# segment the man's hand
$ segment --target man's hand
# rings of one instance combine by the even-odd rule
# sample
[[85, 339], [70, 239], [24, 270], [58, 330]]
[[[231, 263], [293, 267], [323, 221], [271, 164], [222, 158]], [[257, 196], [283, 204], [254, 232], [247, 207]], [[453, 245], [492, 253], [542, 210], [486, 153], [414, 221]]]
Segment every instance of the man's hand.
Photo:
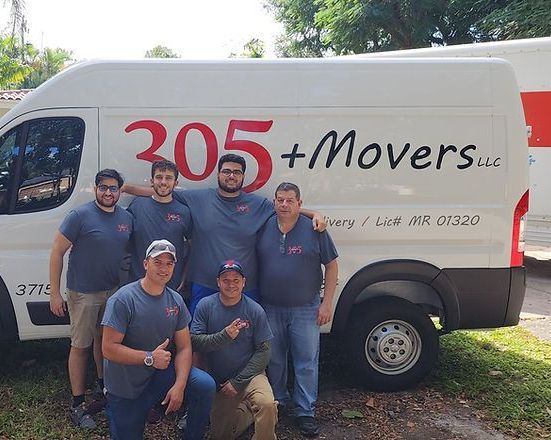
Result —
[[157, 347], [152, 353], [153, 358], [154, 362], [153, 363], [153, 367], [157, 369], [166, 369], [170, 362], [171, 358], [171, 354], [169, 351], [165, 350], [169, 343], [169, 337], [164, 342]]
[[332, 304], [327, 301], [323, 301], [318, 310], [317, 324], [320, 326], [324, 325], [330, 322], [331, 321], [332, 313]]
[[314, 230], [321, 232], [325, 231], [327, 225], [325, 221], [325, 218], [320, 214], [316, 212], [315, 212], [312, 218], [312, 222]]
[[226, 332], [231, 339], [235, 340], [239, 334], [240, 330], [241, 329], [245, 327], [246, 327], [247, 323], [239, 318], [237, 318], [225, 328]]
[[185, 387], [173, 385], [169, 390], [166, 395], [162, 402], [162, 406], [168, 404], [167, 409], [166, 407], [165, 415], [167, 415], [178, 410], [181, 406], [183, 402], [184, 396], [184, 391]]
[[228, 397], [235, 397], [238, 393], [237, 391], [229, 381], [228, 381], [223, 384], [222, 385], [220, 391], [221, 393]]
[[55, 294], [51, 292], [49, 300], [50, 308], [50, 309], [53, 314], [59, 317], [61, 317], [65, 316], [66, 308], [67, 307], [60, 293]]

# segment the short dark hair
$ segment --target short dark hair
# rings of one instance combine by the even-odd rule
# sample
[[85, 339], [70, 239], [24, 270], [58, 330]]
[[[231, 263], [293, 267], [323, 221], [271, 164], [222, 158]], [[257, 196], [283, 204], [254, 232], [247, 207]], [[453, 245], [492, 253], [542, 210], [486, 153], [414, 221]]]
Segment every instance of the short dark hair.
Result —
[[296, 195], [297, 200], [300, 200], [300, 190], [298, 186], [296, 184], [288, 182], [281, 182], [276, 189], [275, 194], [276, 198], [279, 191], [294, 191]]
[[119, 188], [123, 186], [124, 182], [123, 178], [119, 172], [113, 169], [103, 169], [98, 172], [95, 177], [95, 186], [97, 186], [101, 183], [103, 179], [110, 178], [116, 179], [119, 187]]
[[152, 164], [151, 171], [151, 178], [154, 178], [155, 172], [158, 171], [171, 171], [175, 174], [175, 179], [178, 179], [179, 173], [176, 164], [168, 160], [163, 159], [163, 160], [154, 161]]
[[218, 162], [218, 172], [220, 172], [224, 163], [232, 162], [233, 163], [237, 163], [241, 165], [242, 171], [244, 174], [246, 169], [246, 164], [245, 160], [242, 156], [229, 153], [231, 154], [226, 154], [220, 157], [219, 161]]

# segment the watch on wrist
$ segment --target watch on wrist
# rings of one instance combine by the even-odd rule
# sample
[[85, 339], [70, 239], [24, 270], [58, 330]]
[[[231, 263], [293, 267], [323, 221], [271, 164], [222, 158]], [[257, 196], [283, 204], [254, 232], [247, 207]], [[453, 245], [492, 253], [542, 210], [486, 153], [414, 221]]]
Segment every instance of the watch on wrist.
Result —
[[147, 351], [149, 352], [146, 352], [146, 356], [144, 359], [144, 364], [149, 367], [152, 367], [154, 363], [152, 352]]

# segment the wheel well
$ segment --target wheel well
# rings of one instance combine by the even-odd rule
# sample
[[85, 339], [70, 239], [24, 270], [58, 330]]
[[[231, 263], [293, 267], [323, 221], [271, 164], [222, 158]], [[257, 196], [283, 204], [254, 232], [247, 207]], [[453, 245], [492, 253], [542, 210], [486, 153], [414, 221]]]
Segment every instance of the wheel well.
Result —
[[345, 331], [350, 315], [358, 305], [379, 297], [398, 297], [420, 306], [427, 314], [439, 316], [444, 331], [448, 331], [458, 328], [459, 322], [459, 305], [457, 297], [457, 290], [447, 276], [438, 268], [428, 263], [414, 260], [392, 260], [388, 261], [377, 262], [362, 268], [346, 284], [337, 302], [334, 318], [333, 331], [340, 334]]
[[9, 292], [2, 278], [0, 276], [0, 341], [15, 341], [19, 340], [17, 324], [14, 308]]

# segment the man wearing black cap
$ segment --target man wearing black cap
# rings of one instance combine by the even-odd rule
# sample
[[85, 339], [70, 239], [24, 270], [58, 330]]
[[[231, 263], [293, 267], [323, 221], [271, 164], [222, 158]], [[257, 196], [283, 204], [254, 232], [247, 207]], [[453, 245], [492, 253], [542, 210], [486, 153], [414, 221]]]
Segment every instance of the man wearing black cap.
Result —
[[270, 357], [270, 342], [272, 335], [263, 309], [255, 302], [242, 294], [246, 282], [242, 266], [236, 260], [227, 260], [218, 269], [217, 284], [220, 292], [199, 301], [191, 327], [193, 347], [195, 351], [206, 352], [209, 371], [215, 379], [219, 390], [216, 394], [211, 415], [210, 435], [215, 440], [225, 440], [237, 438], [254, 420], [255, 432], [253, 439], [268, 440], [275, 439], [275, 426], [277, 422], [277, 409], [272, 390], [264, 372]]
[[[111, 438], [115, 440], [135, 440], [143, 437], [146, 416], [149, 410], [160, 400], [166, 407], [166, 414], [178, 410], [184, 399], [184, 390], [189, 404], [185, 440], [198, 440], [203, 438], [215, 389], [215, 383], [210, 375], [191, 366], [191, 343], [188, 325], [191, 319], [180, 295], [166, 286], [173, 273], [176, 260], [176, 250], [173, 244], [166, 240], [155, 240], [147, 248], [144, 261], [145, 277], [122, 287], [108, 300], [103, 320], [103, 352], [105, 360], [105, 386], [107, 393]], [[173, 359], [170, 349], [175, 346], [175, 356]]]

